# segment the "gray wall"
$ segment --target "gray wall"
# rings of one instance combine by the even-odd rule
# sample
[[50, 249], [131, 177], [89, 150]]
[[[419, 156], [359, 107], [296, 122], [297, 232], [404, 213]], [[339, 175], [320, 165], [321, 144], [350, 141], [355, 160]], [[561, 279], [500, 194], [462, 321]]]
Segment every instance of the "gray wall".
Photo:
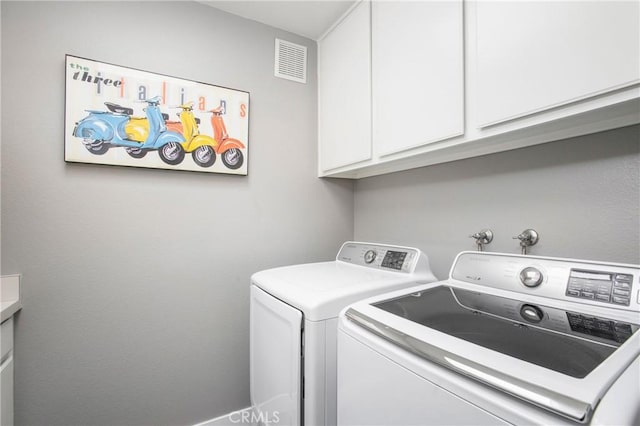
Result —
[[[249, 345], [248, 328], [249, 278], [254, 271], [278, 265], [330, 259], [353, 231], [353, 182], [316, 179], [316, 43], [194, 2], [2, 2], [2, 274], [22, 273], [24, 306], [16, 321], [15, 372], [16, 424], [21, 425], [171, 425], [196, 423], [249, 405]], [[65, 53], [248, 91], [251, 95], [249, 177], [64, 163], [63, 154], [64, 57]], [[304, 85], [273, 77], [274, 37], [309, 46], [309, 83]]]
[[494, 242], [487, 246], [487, 251], [520, 252], [518, 241], [511, 238], [527, 228], [533, 228], [540, 233], [540, 242], [530, 250], [532, 254], [640, 264], [640, 127], [634, 126], [548, 144], [356, 181], [355, 190], [355, 239], [382, 241], [418, 246], [429, 255], [434, 272], [438, 278], [445, 279], [456, 254], [461, 251], [476, 249], [468, 235], [487, 227], [495, 232]]
[[[474, 247], [467, 235], [488, 226], [497, 234], [490, 251], [518, 252], [518, 245], [511, 237], [529, 226], [542, 234], [532, 253], [638, 263], [640, 258], [639, 215], [639, 127], [633, 127], [540, 146], [356, 181], [354, 206], [352, 181], [316, 179], [316, 75], [311, 71], [307, 86], [272, 77], [274, 36], [309, 46], [309, 70], [316, 69], [316, 43], [191, 2], [136, 3], [56, 2], [2, 2], [2, 274], [23, 273], [24, 308], [16, 321], [16, 420], [18, 425], [153, 425], [193, 424], [249, 405], [248, 284], [251, 272], [276, 265], [331, 259], [342, 241], [354, 235], [358, 239], [418, 246], [430, 255], [435, 273], [443, 279], [456, 253]], [[69, 164], [63, 162], [64, 53], [251, 91], [251, 112], [249, 177]]]

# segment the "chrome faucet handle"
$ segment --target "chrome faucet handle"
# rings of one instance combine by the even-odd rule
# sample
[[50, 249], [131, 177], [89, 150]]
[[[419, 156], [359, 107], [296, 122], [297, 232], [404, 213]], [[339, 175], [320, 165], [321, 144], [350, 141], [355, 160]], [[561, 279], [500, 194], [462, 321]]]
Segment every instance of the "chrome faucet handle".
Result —
[[488, 244], [492, 241], [493, 237], [493, 232], [489, 229], [484, 229], [479, 232], [469, 235], [470, 238], [474, 238], [477, 246], [477, 251], [483, 251], [483, 245]]
[[527, 255], [527, 247], [533, 246], [538, 242], [539, 238], [539, 234], [535, 230], [531, 229], [527, 229], [518, 235], [512, 238], [520, 240], [521, 251], [523, 255]]

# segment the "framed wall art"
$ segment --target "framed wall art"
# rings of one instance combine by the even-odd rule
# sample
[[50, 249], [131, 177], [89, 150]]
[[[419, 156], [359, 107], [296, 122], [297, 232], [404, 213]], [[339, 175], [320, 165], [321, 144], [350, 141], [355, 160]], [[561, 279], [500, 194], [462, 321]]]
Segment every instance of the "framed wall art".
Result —
[[247, 175], [249, 116], [249, 96], [248, 92], [162, 75], [74, 56], [66, 55], [65, 110], [65, 161], [86, 163]]

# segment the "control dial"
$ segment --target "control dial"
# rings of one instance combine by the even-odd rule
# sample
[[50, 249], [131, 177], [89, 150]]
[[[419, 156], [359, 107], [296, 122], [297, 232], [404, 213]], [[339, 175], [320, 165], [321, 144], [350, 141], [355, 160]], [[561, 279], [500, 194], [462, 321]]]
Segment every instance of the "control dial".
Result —
[[520, 312], [521, 317], [527, 321], [531, 323], [538, 323], [542, 321], [544, 314], [542, 310], [538, 307], [533, 305], [526, 304], [521, 307]]
[[374, 250], [369, 249], [371, 250], [367, 250], [364, 255], [364, 259], [365, 263], [370, 264], [375, 260], [377, 256], [377, 252]]
[[531, 288], [539, 286], [543, 281], [544, 277], [541, 271], [536, 268], [532, 267], [528, 267], [523, 269], [520, 273], [519, 277], [521, 282], [526, 286]]

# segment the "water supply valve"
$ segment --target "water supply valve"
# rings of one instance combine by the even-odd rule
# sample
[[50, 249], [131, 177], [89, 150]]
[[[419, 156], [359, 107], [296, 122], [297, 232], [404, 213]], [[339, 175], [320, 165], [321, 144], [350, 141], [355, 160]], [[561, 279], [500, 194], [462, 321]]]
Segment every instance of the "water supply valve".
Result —
[[485, 244], [489, 244], [493, 238], [493, 232], [489, 229], [484, 229], [479, 232], [473, 234], [468, 237], [474, 238], [477, 246], [477, 251], [483, 251]]
[[539, 239], [539, 235], [535, 230], [531, 229], [527, 229], [518, 235], [512, 238], [520, 240], [521, 252], [523, 255], [527, 255], [527, 247], [533, 246], [537, 243]]

